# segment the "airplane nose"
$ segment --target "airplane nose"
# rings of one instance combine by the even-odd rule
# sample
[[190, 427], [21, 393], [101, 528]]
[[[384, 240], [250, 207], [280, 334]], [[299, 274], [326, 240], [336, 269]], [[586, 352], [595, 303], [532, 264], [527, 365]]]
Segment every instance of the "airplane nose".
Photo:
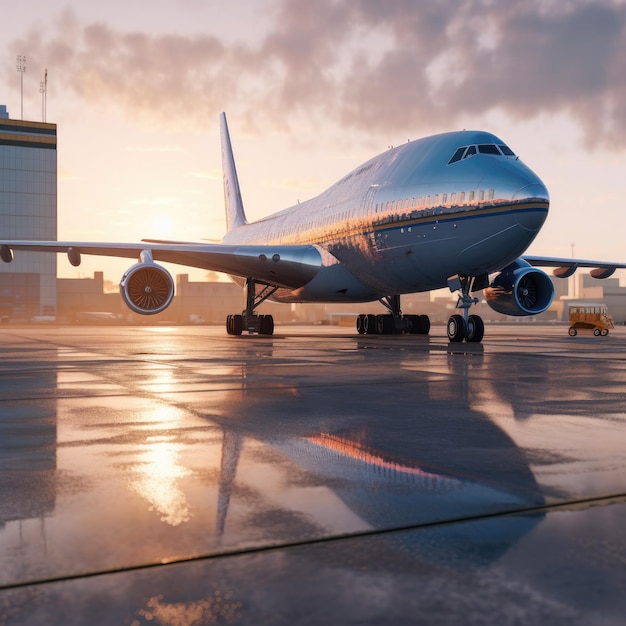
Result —
[[523, 186], [513, 195], [512, 199], [516, 204], [523, 205], [524, 208], [516, 213], [516, 219], [519, 225], [525, 229], [532, 232], [538, 232], [546, 219], [549, 205], [549, 195], [545, 186], [540, 182], [533, 182]]
[[529, 168], [519, 160], [497, 161], [486, 177], [480, 182], [483, 186], [495, 187], [497, 197], [516, 203], [530, 202], [535, 201], [545, 205], [549, 200], [549, 194], [541, 179]]
[[499, 161], [480, 184], [495, 188], [495, 195], [513, 208], [516, 221], [523, 228], [535, 234], [542, 226], [547, 216], [549, 205], [549, 193], [541, 180], [533, 171], [520, 161], [516, 160]]

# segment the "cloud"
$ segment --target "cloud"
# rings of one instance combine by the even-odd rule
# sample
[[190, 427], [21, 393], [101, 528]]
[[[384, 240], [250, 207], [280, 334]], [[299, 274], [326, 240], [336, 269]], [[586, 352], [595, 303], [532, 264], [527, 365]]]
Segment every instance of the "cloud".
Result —
[[[626, 6], [613, 2], [546, 3], [535, 0], [502, 4], [485, 1], [422, 3], [400, 2], [385, 3], [386, 12], [382, 15], [379, 3], [365, 0], [359, 3], [360, 19], [372, 28], [376, 26], [388, 29], [396, 44], [372, 64], [356, 64], [343, 83], [342, 112], [343, 121], [377, 126], [386, 125], [385, 117], [403, 121], [407, 126], [423, 123], [441, 126], [461, 117], [499, 109], [518, 119], [530, 119], [544, 113], [567, 111], [581, 124], [590, 143], [626, 146], [626, 119], [623, 108], [626, 98]], [[421, 4], [427, 4], [430, 10], [423, 16]]]
[[313, 120], [323, 119], [361, 131], [403, 132], [450, 128], [459, 120], [499, 109], [515, 119], [529, 120], [546, 113], [567, 112], [583, 127], [588, 145], [626, 148], [626, 5], [618, 0], [583, 0], [573, 3], [530, 0], [500, 3], [489, 0], [386, 0], [320, 0], [314, 3], [279, 0], [271, 28], [256, 41], [233, 43], [212, 35], [122, 32], [102, 23], [85, 23], [66, 11], [46, 33], [34, 31], [10, 44], [11, 51], [29, 50], [29, 56], [48, 66], [56, 84], [88, 101], [107, 102], [146, 117], [156, 117], [168, 123], [195, 123], [224, 109], [233, 110], [250, 125], [285, 124], [299, 114]]
[[228, 48], [217, 38], [210, 36], [189, 37], [177, 34], [152, 34], [133, 32], [120, 32], [103, 23], [82, 24], [72, 12], [65, 12], [50, 29], [33, 31], [10, 45], [12, 49], [28, 50], [30, 59], [48, 67], [50, 71], [50, 88], [57, 91], [70, 92], [85, 100], [128, 109], [134, 113], [174, 120], [188, 117], [192, 120], [207, 109], [216, 110], [228, 94], [237, 95], [237, 74], [230, 71], [234, 67], [245, 65], [245, 60], [238, 59], [237, 48]]

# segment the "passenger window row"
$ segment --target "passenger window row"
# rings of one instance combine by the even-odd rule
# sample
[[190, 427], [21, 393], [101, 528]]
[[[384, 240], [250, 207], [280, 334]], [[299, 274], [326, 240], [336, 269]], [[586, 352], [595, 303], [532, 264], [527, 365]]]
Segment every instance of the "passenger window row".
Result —
[[495, 194], [494, 188], [487, 190], [480, 190], [467, 192], [435, 194], [416, 197], [395, 201], [388, 201], [384, 203], [377, 203], [375, 207], [375, 212], [378, 213], [400, 209], [417, 208], [424, 208], [444, 206], [452, 206], [461, 205], [477, 201], [482, 202], [486, 200], [493, 201]]

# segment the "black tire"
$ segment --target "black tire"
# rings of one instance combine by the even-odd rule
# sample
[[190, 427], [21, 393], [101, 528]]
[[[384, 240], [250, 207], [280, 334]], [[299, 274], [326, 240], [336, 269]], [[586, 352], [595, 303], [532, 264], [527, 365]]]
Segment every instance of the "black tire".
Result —
[[377, 326], [376, 315], [370, 314], [365, 316], [364, 323], [365, 334], [377, 334]]
[[232, 315], [228, 315], [226, 319], [226, 329], [228, 334], [232, 334]]
[[376, 328], [378, 334], [392, 334], [394, 329], [393, 318], [391, 315], [381, 315], [376, 316]]
[[600, 336], [601, 332], [602, 331], [598, 328], [594, 328], [593, 332], [594, 336]]
[[465, 321], [461, 315], [455, 314], [450, 317], [448, 321], [447, 330], [448, 338], [450, 342], [455, 343], [462, 342], [465, 338]]
[[468, 319], [468, 325], [466, 339], [467, 342], [477, 343], [481, 342], [484, 336], [484, 323], [481, 317], [477, 315], [470, 315]]
[[410, 334], [420, 334], [420, 316], [416, 315], [404, 315], [404, 319], [409, 321], [408, 330]]
[[603, 336], [607, 336], [609, 334], [609, 330], [608, 329], [604, 329], [601, 331], [601, 335]]
[[260, 334], [272, 336], [273, 335], [274, 329], [274, 321], [272, 315], [262, 315], [260, 322]]
[[359, 314], [357, 317], [356, 322], [356, 328], [358, 333], [360, 334], [364, 334], [366, 333], [365, 322], [365, 317], [367, 317], [363, 314]]
[[232, 334], [238, 336], [242, 334], [243, 330], [243, 319], [242, 315], [233, 315], [231, 324], [232, 324]]
[[568, 331], [569, 335], [573, 337], [577, 335], [577, 329], [573, 327], [570, 327]]
[[429, 334], [430, 328], [430, 318], [426, 315], [410, 315], [406, 317], [410, 320], [411, 324], [409, 333], [413, 334], [420, 334], [425, 335]]

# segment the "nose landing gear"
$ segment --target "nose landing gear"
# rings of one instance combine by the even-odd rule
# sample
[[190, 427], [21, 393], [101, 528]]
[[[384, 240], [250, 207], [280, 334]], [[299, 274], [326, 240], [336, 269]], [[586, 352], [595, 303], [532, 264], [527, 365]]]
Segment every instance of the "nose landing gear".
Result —
[[469, 310], [471, 306], [479, 302], [478, 298], [471, 298], [470, 293], [473, 287], [477, 287], [476, 278], [469, 277], [453, 276], [448, 281], [448, 285], [451, 291], [461, 291], [457, 303], [456, 308], [461, 310], [463, 314], [454, 314], [449, 318], [447, 326], [447, 332], [448, 338], [451, 343], [458, 343], [464, 341], [471, 343], [477, 343], [481, 342], [484, 336], [484, 323], [481, 317], [477, 315], [469, 315]]

